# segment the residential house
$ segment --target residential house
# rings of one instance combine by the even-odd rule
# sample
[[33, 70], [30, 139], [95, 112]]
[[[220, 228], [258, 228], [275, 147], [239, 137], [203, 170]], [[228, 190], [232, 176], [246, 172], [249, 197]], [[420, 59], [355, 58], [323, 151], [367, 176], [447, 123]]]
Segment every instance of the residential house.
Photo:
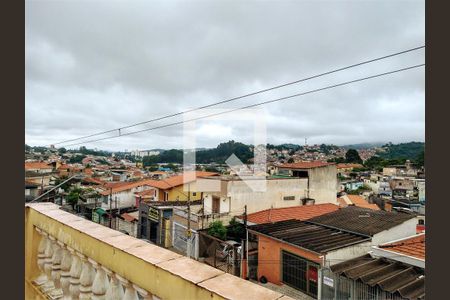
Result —
[[148, 186], [154, 187], [157, 191], [156, 196], [157, 201], [186, 201], [189, 199], [193, 201], [202, 199], [202, 190], [197, 187], [197, 183], [198, 179], [206, 177], [215, 177], [219, 175], [217, 173], [211, 172], [196, 171], [194, 172], [185, 172], [180, 175], [172, 176], [164, 179], [156, 180], [146, 180]]
[[[173, 227], [171, 223], [171, 218], [175, 207], [182, 207], [186, 208], [186, 201], [141, 201], [139, 208], [139, 221], [138, 236], [139, 238], [148, 240], [164, 247], [171, 247], [174, 238]], [[193, 201], [193, 205], [200, 204], [200, 200]]]
[[321, 269], [338, 259], [349, 259], [362, 255], [371, 244], [369, 236], [306, 221], [294, 220], [289, 220], [272, 223], [259, 224], [248, 227], [249, 238], [256, 241], [257, 246], [248, 251], [257, 250], [257, 259], [252, 259], [249, 255], [249, 264], [256, 265], [257, 279], [262, 282], [267, 281], [279, 285], [285, 284], [298, 290], [312, 297], [320, 299], [319, 287]]
[[28, 172], [32, 172], [40, 174], [52, 173], [55, 169], [53, 165], [53, 164], [45, 162], [25, 162], [25, 171]]
[[389, 182], [385, 181], [379, 181], [378, 184], [379, 188], [378, 189], [378, 194], [381, 195], [387, 196], [391, 197], [392, 195], [392, 190], [390, 186]]
[[307, 198], [315, 199], [315, 203], [334, 203], [338, 186], [337, 183], [337, 173], [336, 164], [319, 161], [307, 161], [303, 162], [291, 163], [284, 164], [278, 167], [279, 173], [284, 174], [288, 174], [293, 177], [307, 180]]
[[[323, 204], [305, 205], [299, 206], [280, 208], [272, 208], [249, 214], [246, 216], [248, 225], [262, 224], [267, 223], [271, 223], [293, 219], [298, 220], [308, 220], [312, 218], [338, 210], [340, 208], [336, 204], [327, 203]], [[243, 222], [244, 216], [237, 217]]]
[[386, 242], [415, 234], [418, 221], [416, 214], [403, 212], [390, 212], [354, 206], [347, 206], [336, 211], [310, 219], [309, 221], [312, 222], [363, 234], [372, 237], [372, 242], [375, 246]]
[[340, 207], [354, 206], [366, 208], [374, 210], [380, 210], [380, 208], [375, 204], [369, 203], [364, 197], [357, 195], [347, 195], [347, 194], [337, 198], [337, 202], [338, 202]]
[[32, 200], [39, 196], [39, 187], [41, 187], [33, 182], [32, 182], [25, 180], [25, 201], [27, 202]]
[[138, 228], [139, 212], [138, 210], [134, 211], [121, 214], [119, 219], [118, 217], [118, 226], [117, 230], [118, 230], [127, 234], [134, 237], [137, 237], [138, 232]]
[[392, 241], [376, 246], [372, 246], [372, 255], [376, 257], [383, 257], [408, 264], [408, 265], [415, 266], [420, 268], [425, 269], [425, 233], [422, 233]]
[[341, 181], [340, 184], [340, 191], [354, 191], [364, 186], [364, 184], [362, 181], [356, 180], [347, 180], [345, 181]]
[[307, 196], [308, 182], [307, 178], [284, 177], [276, 176], [264, 177], [264, 179], [250, 179], [255, 181], [251, 184], [257, 184], [261, 183], [266, 185], [266, 191], [255, 191], [247, 185], [246, 181], [236, 176], [222, 176], [213, 178], [202, 178], [197, 181], [198, 188], [203, 192], [204, 206], [203, 215], [228, 215], [224, 220], [225, 224], [233, 216], [242, 215], [246, 206], [248, 214], [271, 208], [290, 207], [304, 204], [308, 201]]
[[136, 207], [135, 194], [136, 192], [140, 192], [151, 188], [148, 180], [141, 180], [143, 181], [131, 182], [120, 182], [108, 183], [103, 186], [104, 190], [101, 194], [101, 207], [105, 210], [109, 210], [115, 208], [123, 208]]
[[345, 172], [350, 172], [354, 170], [355, 169], [360, 169], [364, 167], [363, 165], [355, 163], [339, 163], [336, 165], [337, 171], [338, 173]]
[[414, 299], [425, 299], [425, 234], [409, 237], [372, 247], [372, 252], [356, 258], [338, 263], [330, 267], [330, 271], [326, 270], [322, 273], [323, 277], [322, 282], [322, 298], [327, 299], [373, 299], [378, 300], [391, 299], [395, 300]]

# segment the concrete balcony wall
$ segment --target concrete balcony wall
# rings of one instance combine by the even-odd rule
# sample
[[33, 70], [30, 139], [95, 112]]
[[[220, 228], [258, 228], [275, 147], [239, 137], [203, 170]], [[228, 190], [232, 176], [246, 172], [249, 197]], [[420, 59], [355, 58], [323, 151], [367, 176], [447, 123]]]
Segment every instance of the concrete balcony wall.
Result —
[[[255, 299], [263, 300], [276, 299], [290, 299], [281, 294], [231, 275], [196, 261], [143, 241], [63, 211], [57, 205], [50, 203], [37, 203], [25, 205], [25, 286], [27, 299], [44, 299], [45, 295], [32, 283], [39, 275], [44, 277], [38, 265], [38, 253], [42, 257], [41, 239], [52, 240], [56, 249], [67, 249], [72, 255], [82, 257], [83, 263], [83, 273], [88, 268], [94, 266], [92, 276], [98, 277], [100, 268], [106, 268], [108, 276], [105, 286], [114, 278], [118, 278], [123, 285], [125, 294], [122, 299]], [[89, 291], [83, 295], [83, 299], [108, 299], [108, 297], [92, 297], [92, 279], [90, 284], [82, 284]], [[57, 264], [55, 255], [49, 257], [46, 252], [46, 263], [53, 267]], [[80, 275], [87, 281], [85, 272]]]

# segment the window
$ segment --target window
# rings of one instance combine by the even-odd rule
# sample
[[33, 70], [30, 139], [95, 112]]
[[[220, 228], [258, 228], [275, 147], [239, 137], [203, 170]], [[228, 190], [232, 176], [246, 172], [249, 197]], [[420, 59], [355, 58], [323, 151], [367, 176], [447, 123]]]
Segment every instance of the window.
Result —
[[424, 225], [425, 223], [423, 219], [419, 219], [418, 221], [418, 225]]
[[293, 171], [293, 177], [304, 178], [308, 178], [308, 171]]
[[194, 193], [193, 191], [192, 196], [195, 197], [197, 193], [195, 191]]
[[285, 196], [284, 195], [283, 200], [287, 201], [291, 200], [295, 200], [295, 196]]

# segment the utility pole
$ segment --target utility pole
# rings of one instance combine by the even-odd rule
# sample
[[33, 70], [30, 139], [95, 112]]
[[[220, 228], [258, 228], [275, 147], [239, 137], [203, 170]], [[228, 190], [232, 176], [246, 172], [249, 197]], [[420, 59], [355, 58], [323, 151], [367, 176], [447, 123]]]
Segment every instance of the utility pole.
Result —
[[186, 236], [187, 234], [187, 256], [190, 257], [191, 257], [191, 223], [190, 225], [191, 218], [190, 199], [190, 183], [188, 183], [188, 197], [187, 202], [188, 210], [187, 229]]
[[109, 228], [112, 228], [112, 188], [110, 188], [110, 192], [109, 199], [110, 204], [109, 219]]
[[[242, 242], [241, 264], [241, 276], [243, 276], [243, 278], [247, 279], [248, 268], [247, 255], [248, 250], [247, 247], [248, 238], [247, 229], [247, 205], [245, 205], [244, 208], [244, 215], [243, 215], [246, 237]], [[244, 267], [245, 265], [245, 269]]]
[[115, 220], [115, 228], [116, 230], [120, 229], [118, 227], [118, 223], [119, 221], [117, 215], [121, 216], [120, 215], [120, 203], [118, 203], [118, 200], [116, 195], [115, 198], [115, 205], [117, 213]]

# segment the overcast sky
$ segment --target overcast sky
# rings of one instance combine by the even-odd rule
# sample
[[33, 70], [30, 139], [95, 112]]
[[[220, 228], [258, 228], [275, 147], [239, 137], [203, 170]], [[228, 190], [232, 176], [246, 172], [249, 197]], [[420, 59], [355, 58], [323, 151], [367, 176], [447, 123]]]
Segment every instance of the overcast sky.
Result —
[[[423, 45], [425, 41], [424, 1], [215, 1], [49, 1], [26, 1], [26, 129], [25, 142], [30, 145], [46, 145], [171, 114], [320, 73], [380, 56]], [[425, 115], [425, 76], [424, 67], [262, 106], [246, 120], [231, 113], [227, 118], [196, 121], [197, 147], [212, 147], [229, 139], [253, 144], [255, 117], [267, 127], [267, 143], [304, 143], [306, 136], [309, 144], [322, 143], [346, 144], [350, 143], [424, 141]], [[218, 106], [222, 109], [235, 108], [425, 62], [425, 49], [404, 55]], [[84, 145], [90, 148], [122, 150], [183, 147], [183, 126], [175, 126]], [[180, 121], [184, 117], [178, 116], [121, 131], [125, 133]], [[116, 132], [98, 137], [113, 136]]]

